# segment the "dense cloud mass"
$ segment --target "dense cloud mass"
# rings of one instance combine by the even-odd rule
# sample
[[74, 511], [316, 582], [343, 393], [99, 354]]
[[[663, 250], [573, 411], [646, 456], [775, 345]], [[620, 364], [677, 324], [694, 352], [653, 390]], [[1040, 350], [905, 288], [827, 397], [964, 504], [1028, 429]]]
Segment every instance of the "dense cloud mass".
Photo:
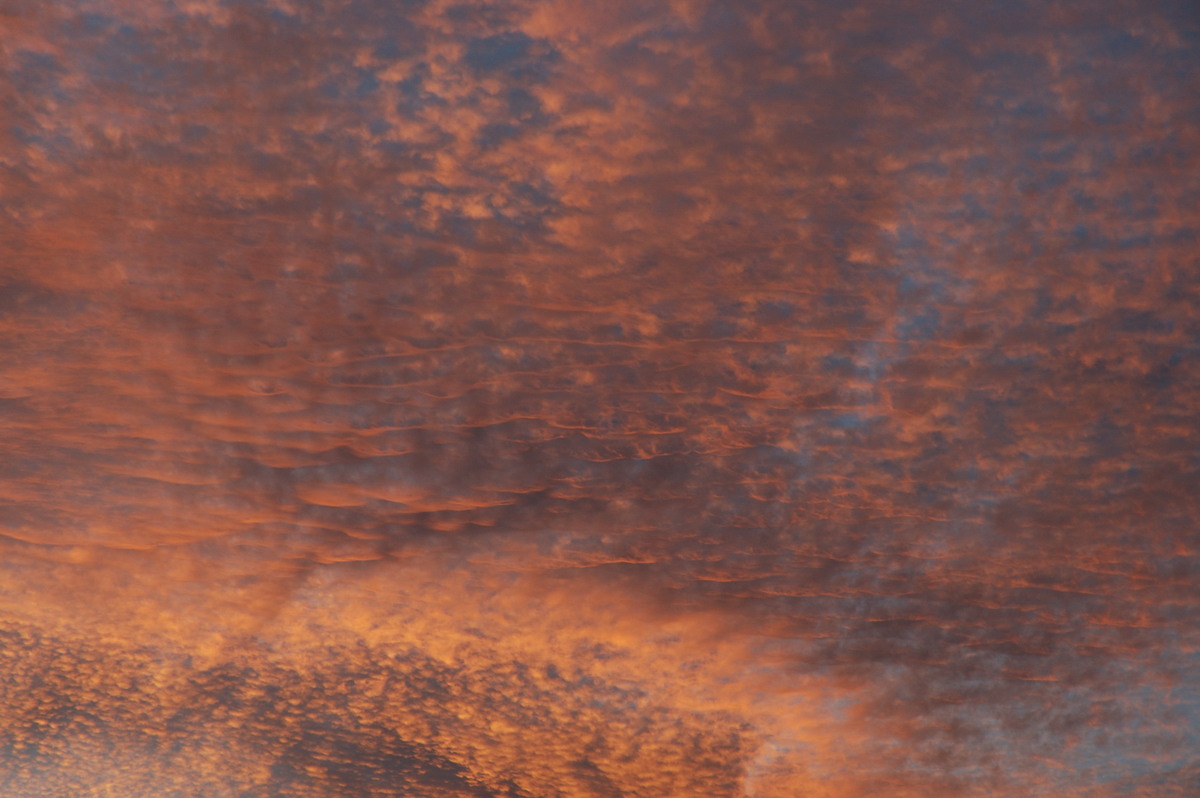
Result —
[[0, 6], [0, 780], [12, 798], [99, 796], [827, 796], [1190, 796], [1200, 791], [1200, 15], [1190, 2], [702, 0], [12, 0]]

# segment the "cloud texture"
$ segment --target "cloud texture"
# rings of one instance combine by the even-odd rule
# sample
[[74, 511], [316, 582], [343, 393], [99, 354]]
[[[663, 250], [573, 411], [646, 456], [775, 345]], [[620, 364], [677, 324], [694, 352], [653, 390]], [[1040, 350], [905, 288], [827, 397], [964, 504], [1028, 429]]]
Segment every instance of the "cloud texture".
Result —
[[1184, 796], [1200, 791], [1200, 260], [1200, 17], [1188, 2], [588, 2], [13, 0], [0, 11], [0, 639], [0, 794], [50, 796]]

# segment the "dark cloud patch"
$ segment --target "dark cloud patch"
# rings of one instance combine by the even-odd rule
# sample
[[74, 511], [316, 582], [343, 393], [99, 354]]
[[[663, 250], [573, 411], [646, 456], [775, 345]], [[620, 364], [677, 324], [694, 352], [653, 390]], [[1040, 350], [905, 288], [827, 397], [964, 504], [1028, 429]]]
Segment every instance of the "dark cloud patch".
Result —
[[479, 74], [497, 73], [517, 81], [543, 82], [549, 78], [551, 69], [558, 59], [557, 51], [547, 41], [534, 39], [519, 31], [467, 39], [464, 62]]

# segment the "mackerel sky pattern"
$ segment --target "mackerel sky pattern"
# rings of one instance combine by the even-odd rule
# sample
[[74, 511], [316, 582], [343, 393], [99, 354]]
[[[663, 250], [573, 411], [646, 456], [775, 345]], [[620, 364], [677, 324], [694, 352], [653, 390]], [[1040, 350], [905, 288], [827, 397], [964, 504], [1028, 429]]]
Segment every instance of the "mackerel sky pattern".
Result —
[[863, 0], [5, 0], [0, 7], [0, 796], [15, 798], [102, 796], [661, 796], [712, 797], [1197, 796], [1200, 784], [1200, 14], [1189, 0]]

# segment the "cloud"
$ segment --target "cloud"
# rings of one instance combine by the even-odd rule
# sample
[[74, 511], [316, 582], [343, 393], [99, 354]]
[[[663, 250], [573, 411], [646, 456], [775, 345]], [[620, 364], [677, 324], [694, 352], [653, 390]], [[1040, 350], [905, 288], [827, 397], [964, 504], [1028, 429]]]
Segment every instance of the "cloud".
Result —
[[1188, 791], [1196, 736], [1196, 345], [1195, 14], [1185, 6], [1031, 2], [1015, 6], [644, 3], [88, 3], [68, 8], [18, 3], [6, 9], [0, 195], [0, 424], [8, 457], [0, 469], [0, 603], [10, 709], [0, 717], [0, 791], [13, 795], [200, 792], [245, 795], [1172, 795]]

